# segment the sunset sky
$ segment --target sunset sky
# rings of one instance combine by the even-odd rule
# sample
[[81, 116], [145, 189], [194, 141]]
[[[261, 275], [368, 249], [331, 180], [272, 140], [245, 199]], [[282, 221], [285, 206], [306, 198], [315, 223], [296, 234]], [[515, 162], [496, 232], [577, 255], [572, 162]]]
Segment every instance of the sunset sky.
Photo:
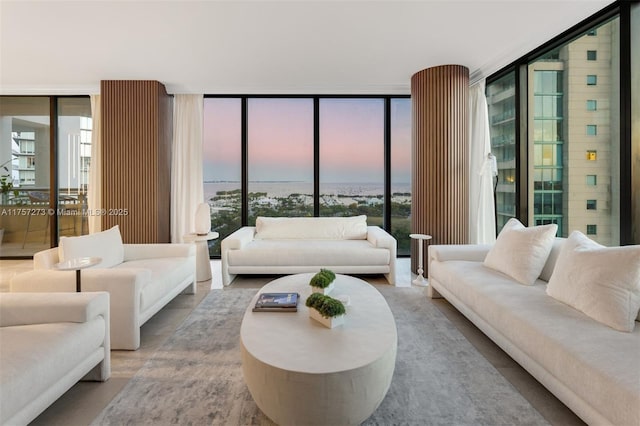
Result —
[[[313, 100], [292, 98], [256, 98], [248, 100], [247, 114], [248, 118], [249, 181], [313, 181]], [[352, 182], [383, 183], [384, 103], [382, 99], [336, 99], [322, 98], [320, 102], [320, 180], [327, 183]], [[204, 105], [204, 181], [240, 181], [240, 141], [241, 137], [240, 102], [239, 98], [206, 98]], [[393, 99], [391, 105], [392, 141], [392, 181], [399, 183], [410, 182], [410, 99]]]

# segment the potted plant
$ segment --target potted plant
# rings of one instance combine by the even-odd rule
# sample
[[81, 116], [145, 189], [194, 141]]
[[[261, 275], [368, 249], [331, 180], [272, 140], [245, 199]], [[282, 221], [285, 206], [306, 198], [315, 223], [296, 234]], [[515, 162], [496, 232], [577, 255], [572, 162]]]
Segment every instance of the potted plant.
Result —
[[1, 199], [0, 201], [2, 205], [6, 205], [8, 202], [8, 196], [10, 192], [13, 188], [13, 180], [9, 170], [5, 165], [10, 161], [6, 161], [1, 167], [6, 173], [0, 174], [0, 195]]
[[[10, 191], [13, 189], [13, 182], [11, 174], [9, 170], [6, 165], [12, 161], [8, 160], [0, 166], [6, 173], [0, 174], [0, 204], [4, 206], [8, 204], [8, 199]], [[0, 225], [0, 244], [1, 246], [4, 234], [4, 230]]]
[[306, 300], [305, 304], [309, 309], [309, 316], [323, 325], [328, 328], [333, 328], [344, 323], [346, 311], [344, 304], [340, 301], [329, 296], [318, 293], [312, 293]]
[[309, 284], [312, 288], [312, 293], [318, 293], [326, 295], [332, 291], [334, 287], [334, 283], [336, 276], [331, 270], [325, 269], [321, 269], [320, 272], [316, 273], [311, 279]]

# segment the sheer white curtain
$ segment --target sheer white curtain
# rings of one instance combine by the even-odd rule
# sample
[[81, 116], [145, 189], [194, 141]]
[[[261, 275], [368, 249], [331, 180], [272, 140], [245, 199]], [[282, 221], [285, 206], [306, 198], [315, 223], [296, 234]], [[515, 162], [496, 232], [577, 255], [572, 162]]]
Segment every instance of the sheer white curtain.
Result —
[[173, 132], [171, 178], [171, 242], [183, 242], [184, 235], [194, 232], [195, 215], [198, 204], [204, 202], [203, 185], [203, 95], [174, 95]]
[[[92, 118], [91, 160], [89, 170], [89, 179], [87, 205], [90, 213], [98, 211], [101, 207], [102, 194], [101, 181], [102, 159], [101, 126], [101, 113], [100, 94], [95, 95], [90, 95]], [[102, 217], [94, 214], [89, 214], [87, 218], [89, 234], [102, 231]]]
[[491, 243], [495, 241], [495, 214], [493, 184], [492, 162], [489, 156], [491, 150], [488, 111], [485, 93], [485, 79], [471, 86], [469, 94], [470, 107], [469, 112], [470, 156], [470, 189], [469, 242], [473, 244], [480, 244]]

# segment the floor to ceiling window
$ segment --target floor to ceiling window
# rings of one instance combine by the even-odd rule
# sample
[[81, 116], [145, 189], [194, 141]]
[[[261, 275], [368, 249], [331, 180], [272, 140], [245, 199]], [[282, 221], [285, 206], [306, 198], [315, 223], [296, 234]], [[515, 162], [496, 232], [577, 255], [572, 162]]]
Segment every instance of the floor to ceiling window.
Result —
[[529, 224], [558, 223], [558, 235], [566, 237], [572, 230], [579, 230], [604, 245], [619, 245], [620, 162], [619, 111], [619, 19], [617, 18], [587, 31], [579, 37], [537, 58], [528, 65], [529, 108], [528, 129], [530, 169], [529, 190]]
[[411, 124], [411, 102], [409, 98], [397, 99], [390, 100], [390, 122], [391, 150], [390, 155], [391, 171], [391, 217], [390, 232], [396, 238], [398, 245], [398, 255], [410, 255], [410, 239], [408, 235], [411, 233], [411, 166], [412, 158], [411, 137], [412, 133]]
[[384, 99], [320, 99], [320, 216], [347, 216], [357, 214], [366, 214], [368, 225], [383, 226], [384, 180]]
[[314, 144], [314, 108], [313, 99], [299, 98], [250, 98], [247, 105], [248, 153], [248, 194], [249, 198], [248, 225], [254, 225], [257, 216], [313, 216]]
[[[497, 157], [500, 176], [496, 191], [498, 230], [509, 217], [517, 217], [529, 225], [558, 223], [558, 236], [566, 236], [577, 229], [603, 245], [640, 244], [640, 182], [638, 178], [640, 143], [637, 137], [640, 120], [638, 67], [640, 63], [638, 23], [640, 19], [639, 5], [621, 2], [612, 5], [592, 17], [590, 24], [582, 23], [541, 47], [516, 60], [509, 66], [487, 79], [487, 94], [490, 113], [492, 150]], [[515, 182], [512, 189], [505, 185]]]
[[58, 204], [57, 208], [58, 218], [58, 236], [71, 236], [88, 234], [87, 197], [89, 186], [89, 171], [91, 163], [92, 120], [90, 99], [86, 97], [69, 97], [57, 99], [57, 106], [58, 146], [57, 150], [58, 162]]
[[[205, 198], [212, 207], [212, 229], [220, 233], [220, 238], [210, 245], [210, 256], [219, 256], [219, 241], [242, 225], [254, 225], [256, 216], [348, 216], [366, 214], [370, 225], [379, 225], [393, 233], [398, 240], [399, 254], [409, 254], [410, 185], [410, 103], [408, 97], [324, 97], [316, 96], [264, 97], [205, 97], [204, 120], [205, 155], [204, 164]], [[385, 152], [389, 153], [390, 171], [385, 172]], [[386, 175], [390, 185], [385, 182]]]
[[209, 249], [210, 255], [220, 255], [220, 241], [237, 229], [242, 225], [241, 150], [242, 127], [241, 98], [205, 98], [203, 110], [204, 120], [203, 134], [204, 138], [203, 146], [204, 160], [203, 166], [204, 194], [205, 201], [209, 203], [212, 213], [212, 229], [219, 233], [219, 238], [210, 242]]
[[0, 217], [0, 227], [3, 231], [3, 237], [0, 246], [0, 256], [27, 256], [44, 249], [50, 247], [50, 217], [49, 213], [50, 181], [50, 102], [48, 97], [0, 97], [0, 132], [1, 136], [0, 153], [0, 172], [2, 179], [2, 213]]
[[492, 153], [496, 156], [498, 171], [498, 179], [495, 188], [495, 194], [497, 226], [498, 233], [510, 218], [516, 217], [516, 127], [515, 103], [516, 95], [515, 72], [511, 72], [492, 83], [488, 84], [486, 90], [489, 115], [491, 144]]
[[[86, 203], [91, 152], [91, 110], [89, 96], [69, 97], [39, 97], [1, 96], [0, 101], [0, 171], [1, 193], [0, 231], [0, 257], [30, 256], [37, 252], [57, 244], [58, 237], [88, 234]], [[58, 158], [52, 162], [51, 154], [53, 145]], [[52, 144], [52, 126], [56, 136]]]

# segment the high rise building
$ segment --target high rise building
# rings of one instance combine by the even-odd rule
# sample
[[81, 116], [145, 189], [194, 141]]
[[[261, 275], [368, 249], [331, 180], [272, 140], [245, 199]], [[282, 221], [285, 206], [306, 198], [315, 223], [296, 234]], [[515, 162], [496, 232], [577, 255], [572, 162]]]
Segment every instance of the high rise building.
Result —
[[[528, 163], [528, 182], [521, 187], [528, 189], [529, 225], [558, 223], [558, 236], [566, 236], [574, 230], [579, 230], [604, 245], [619, 244], [619, 136], [616, 124], [618, 120], [618, 82], [613, 80], [619, 73], [613, 71], [617, 67], [618, 23], [617, 19], [589, 31], [580, 37], [541, 56], [528, 65], [527, 134]], [[499, 230], [510, 217], [515, 216], [515, 132], [518, 127], [510, 110], [515, 101], [514, 78], [511, 74], [491, 84], [487, 90], [491, 124], [492, 149], [498, 160], [499, 178], [496, 193]]]
[[489, 110], [490, 129], [492, 152], [496, 157], [498, 168], [498, 178], [495, 187], [497, 228], [498, 232], [509, 219], [516, 216], [516, 149], [515, 138], [516, 132], [515, 109], [515, 78], [514, 74], [508, 74], [487, 87], [487, 99]]

